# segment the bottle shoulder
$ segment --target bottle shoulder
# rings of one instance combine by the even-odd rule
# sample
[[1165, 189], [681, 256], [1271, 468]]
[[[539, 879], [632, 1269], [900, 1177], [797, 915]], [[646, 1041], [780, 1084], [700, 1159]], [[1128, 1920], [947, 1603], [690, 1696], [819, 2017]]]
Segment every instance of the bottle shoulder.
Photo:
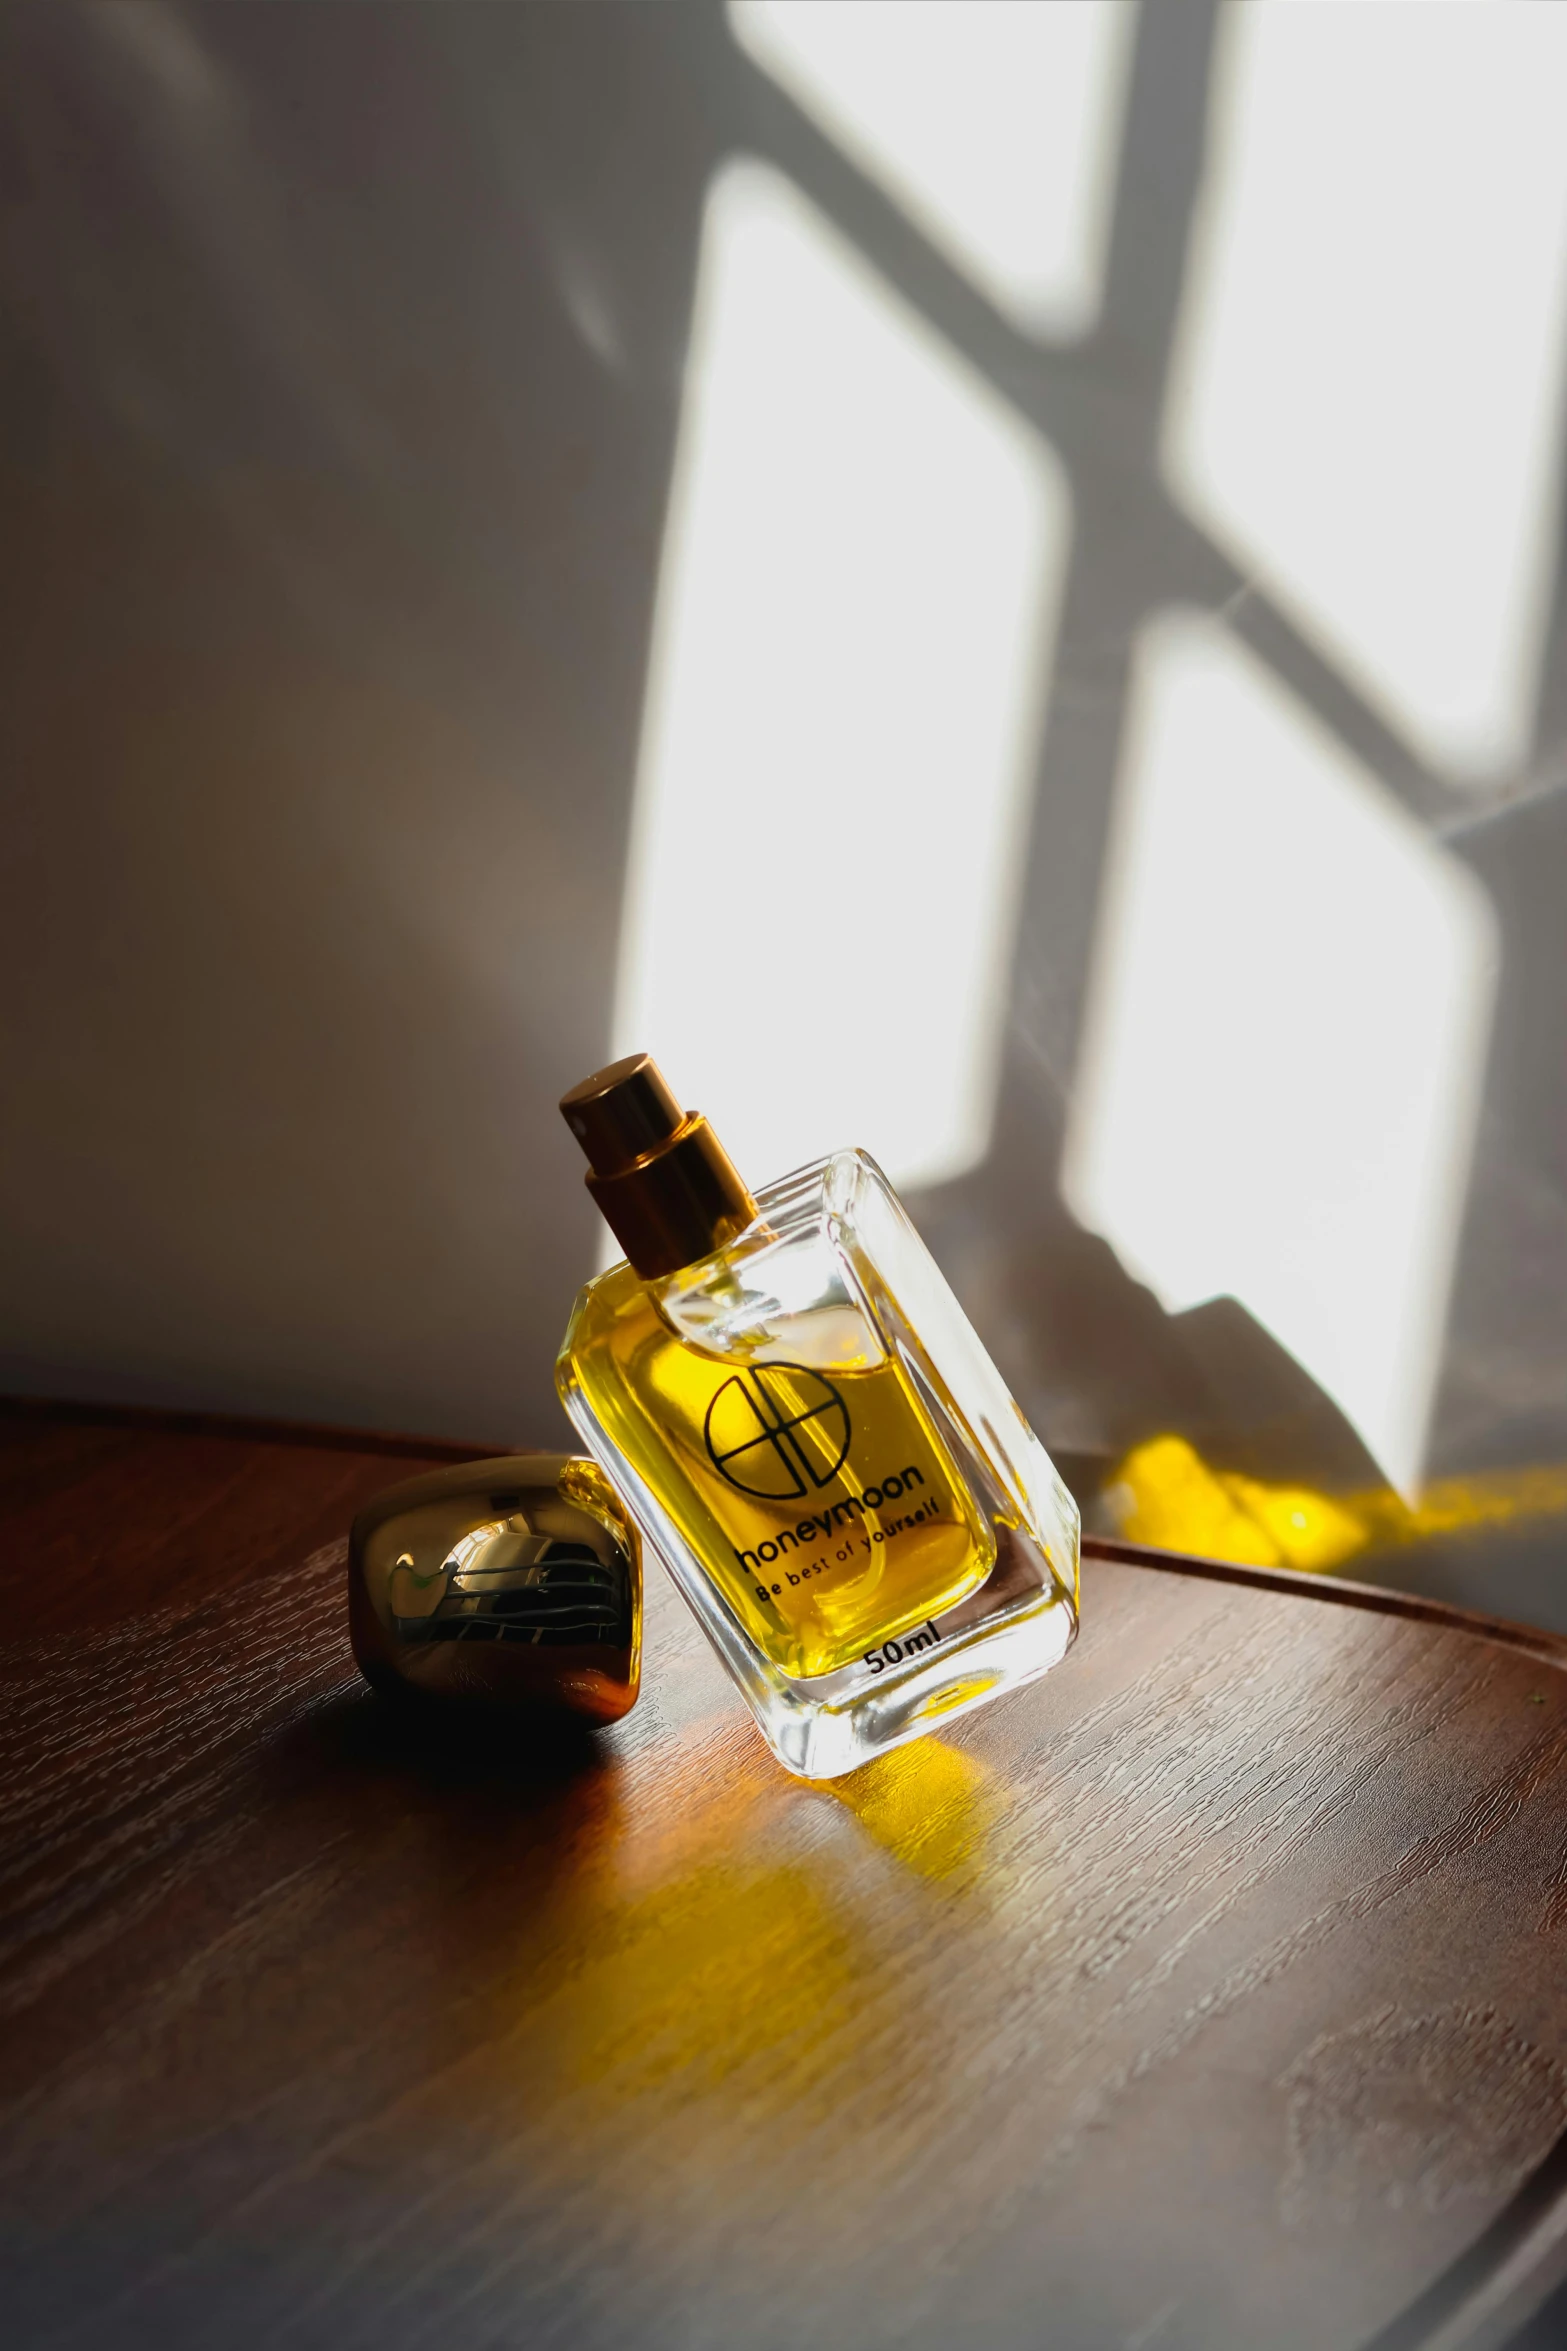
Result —
[[871, 1368], [885, 1359], [885, 1348], [858, 1272], [866, 1251], [860, 1227], [867, 1208], [896, 1208], [896, 1197], [870, 1154], [851, 1148], [803, 1167], [756, 1193], [758, 1213], [750, 1226], [722, 1249], [669, 1275], [645, 1280], [623, 1261], [588, 1283], [579, 1295], [565, 1340], [567, 1356], [654, 1321], [673, 1338], [716, 1357], [753, 1361], [787, 1361], [822, 1368]]

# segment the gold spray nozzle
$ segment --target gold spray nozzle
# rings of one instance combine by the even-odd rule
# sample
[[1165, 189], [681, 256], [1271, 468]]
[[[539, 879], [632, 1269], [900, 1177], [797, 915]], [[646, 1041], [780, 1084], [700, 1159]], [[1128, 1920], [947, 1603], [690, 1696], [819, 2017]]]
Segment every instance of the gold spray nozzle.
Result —
[[703, 1115], [683, 1110], [651, 1057], [643, 1052], [617, 1061], [581, 1082], [561, 1099], [561, 1111], [589, 1160], [586, 1185], [637, 1272], [649, 1279], [674, 1271], [725, 1245], [754, 1220], [757, 1212], [753, 1198]]

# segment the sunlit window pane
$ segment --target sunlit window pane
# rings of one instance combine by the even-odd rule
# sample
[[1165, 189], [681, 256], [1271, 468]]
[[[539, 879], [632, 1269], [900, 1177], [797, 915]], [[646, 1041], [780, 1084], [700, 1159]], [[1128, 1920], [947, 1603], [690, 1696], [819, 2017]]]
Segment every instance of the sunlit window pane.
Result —
[[722, 174], [709, 203], [637, 783], [616, 1024], [618, 1048], [654, 1050], [684, 1098], [712, 1111], [733, 1154], [758, 1183], [828, 1149], [863, 1142], [904, 1182], [934, 1181], [984, 1156], [993, 1114], [1032, 772], [1069, 526], [1067, 489], [1054, 454], [777, 174], [747, 163]]
[[1225, 1293], [1238, 1298], [1335, 1398], [1397, 1487], [1409, 1492], [1419, 1474], [1469, 1162], [1493, 987], [1493, 917], [1479, 886], [1273, 677], [1215, 623], [1177, 612], [1152, 624], [1140, 645], [1065, 1172], [1068, 1201], [1173, 1312]]
[[730, 0], [730, 21], [744, 47], [987, 293], [1028, 331], [1065, 338], [1084, 332], [1098, 313], [1127, 68], [1137, 12], [1132, 0], [831, 0], [831, 4], [801, 5], [798, 0]]
[[1167, 464], [1175, 490], [1418, 750], [1457, 780], [1483, 779], [1528, 754], [1554, 567], [1567, 279], [1567, 9], [1558, 7], [1232, 6], [1225, 20], [1215, 75], [1208, 185], [1199, 216], [1166, 427]]

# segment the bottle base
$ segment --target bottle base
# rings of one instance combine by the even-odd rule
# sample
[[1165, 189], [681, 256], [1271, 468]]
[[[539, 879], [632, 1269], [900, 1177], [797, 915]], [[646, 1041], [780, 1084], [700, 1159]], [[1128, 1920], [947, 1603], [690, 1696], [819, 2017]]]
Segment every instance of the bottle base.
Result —
[[768, 1746], [787, 1770], [805, 1779], [824, 1780], [839, 1777], [907, 1742], [948, 1727], [975, 1708], [1040, 1677], [1064, 1657], [1077, 1633], [1076, 1614], [1060, 1587], [1038, 1595], [931, 1652], [919, 1651], [887, 1667], [874, 1681], [840, 1697], [813, 1696], [810, 1682], [773, 1678], [766, 1687], [746, 1686], [743, 1692]]

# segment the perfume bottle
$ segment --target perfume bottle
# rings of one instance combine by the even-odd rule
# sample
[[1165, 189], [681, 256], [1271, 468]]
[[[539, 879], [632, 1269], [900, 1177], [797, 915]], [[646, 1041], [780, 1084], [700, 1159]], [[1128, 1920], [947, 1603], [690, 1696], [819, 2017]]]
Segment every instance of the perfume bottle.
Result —
[[700, 1621], [780, 1761], [804, 1777], [831, 1778], [1040, 1674], [1063, 1656], [1077, 1629], [1078, 1511], [878, 1166], [862, 1149], [843, 1150], [751, 1195], [703, 1115], [683, 1111], [648, 1055], [634, 1055], [594, 1075], [563, 1098], [562, 1112], [589, 1159], [587, 1185], [627, 1256], [579, 1292], [557, 1365], [557, 1385], [571, 1420]]

